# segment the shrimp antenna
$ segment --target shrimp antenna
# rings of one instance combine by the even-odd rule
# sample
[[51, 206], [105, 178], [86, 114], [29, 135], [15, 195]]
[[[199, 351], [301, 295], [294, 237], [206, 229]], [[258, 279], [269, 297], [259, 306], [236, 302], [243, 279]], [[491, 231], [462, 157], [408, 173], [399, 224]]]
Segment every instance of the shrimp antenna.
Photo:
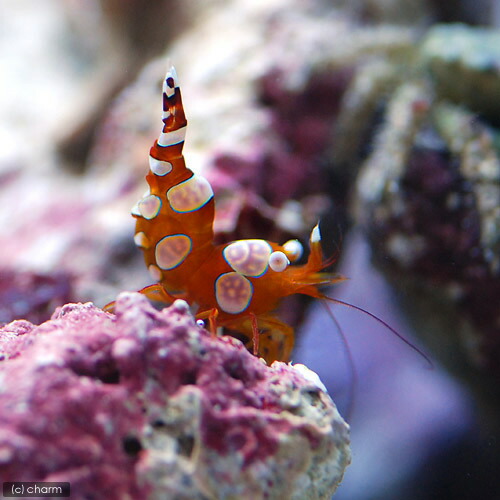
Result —
[[398, 332], [386, 322], [372, 313], [360, 307], [350, 303], [321, 294], [320, 298], [327, 300], [333, 303], [339, 304], [344, 306], [358, 311], [370, 317], [382, 325], [408, 346], [421, 356], [426, 362], [429, 366], [430, 369], [434, 369], [434, 364], [430, 358], [420, 349], [413, 344], [402, 335]]
[[345, 353], [349, 369], [352, 375], [351, 383], [349, 385], [347, 396], [347, 402], [345, 414], [345, 419], [350, 420], [354, 407], [354, 396], [358, 386], [358, 375], [353, 357], [349, 345], [347, 338], [339, 322], [326, 302], [322, 300], [321, 303], [328, 315], [335, 325], [339, 333], [342, 340], [344, 352]]

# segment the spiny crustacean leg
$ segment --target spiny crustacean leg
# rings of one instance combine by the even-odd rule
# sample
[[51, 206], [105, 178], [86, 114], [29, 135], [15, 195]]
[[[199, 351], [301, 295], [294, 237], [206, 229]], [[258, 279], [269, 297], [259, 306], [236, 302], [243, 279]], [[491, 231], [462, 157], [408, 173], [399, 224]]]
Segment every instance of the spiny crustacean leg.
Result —
[[[144, 287], [138, 292], [146, 296], [149, 300], [162, 303], [166, 305], [170, 305], [176, 300], [183, 297], [175, 297], [167, 292], [163, 286], [159, 283]], [[112, 301], [104, 306], [103, 310], [107, 312], [114, 313], [115, 301]]]
[[[247, 348], [265, 360], [269, 364], [276, 360], [287, 362], [290, 358], [294, 343], [294, 329], [270, 314], [264, 314], [262, 315], [254, 316], [249, 315], [231, 322], [224, 323], [224, 326], [230, 330], [237, 332], [235, 336], [243, 340]], [[258, 341], [257, 351], [255, 348], [255, 339], [257, 335]]]
[[294, 345], [294, 329], [290, 326], [282, 321], [271, 315], [259, 316], [259, 324], [261, 332], [259, 336], [259, 355], [265, 359], [269, 364], [275, 360], [289, 362]]
[[114, 313], [115, 305], [116, 301], [113, 301], [105, 305], [102, 309], [103, 311], [111, 313]]
[[176, 300], [184, 297], [171, 295], [160, 283], [156, 283], [143, 288], [138, 292], [146, 296], [149, 300], [162, 303], [166, 305], [170, 305]]
[[209, 330], [214, 338], [217, 334], [217, 319], [219, 312], [217, 308], [212, 308], [207, 310], [199, 312], [196, 316], [196, 320], [204, 320], [208, 319], [209, 325]]
[[259, 331], [258, 327], [257, 318], [255, 314], [254, 313], [250, 313], [250, 318], [252, 329], [252, 335], [253, 353], [254, 355], [258, 355], [259, 351]]

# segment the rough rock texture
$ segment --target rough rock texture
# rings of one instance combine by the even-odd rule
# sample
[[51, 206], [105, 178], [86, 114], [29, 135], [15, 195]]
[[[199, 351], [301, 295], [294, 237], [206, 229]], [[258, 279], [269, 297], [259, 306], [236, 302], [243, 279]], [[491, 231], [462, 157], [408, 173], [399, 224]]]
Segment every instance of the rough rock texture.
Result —
[[500, 68], [498, 64], [500, 57], [500, 32], [496, 30], [478, 27], [472, 28], [464, 24], [435, 25], [426, 35], [421, 48], [421, 55], [432, 76], [438, 94], [452, 101], [463, 105], [497, 122], [500, 111]]
[[241, 343], [229, 337], [217, 339], [196, 324], [183, 301], [176, 302], [171, 308], [158, 312], [139, 294], [123, 293], [116, 302], [116, 316], [105, 313], [91, 304], [67, 304], [56, 311], [51, 320], [37, 327], [26, 321], [15, 321], [0, 330], [0, 473], [3, 481], [39, 480], [70, 481], [73, 498], [240, 499], [328, 499], [336, 488], [350, 460], [348, 428], [314, 373], [301, 365], [294, 367], [281, 363], [269, 367], [248, 353]]
[[12, 269], [0, 269], [0, 326], [19, 318], [23, 318], [35, 323], [40, 323], [50, 318], [55, 306], [73, 299], [72, 277], [64, 273], [45, 274], [29, 272], [14, 272]]
[[[373, 150], [364, 163], [358, 186], [360, 217], [369, 233], [377, 256], [396, 283], [410, 290], [422, 331], [427, 333], [429, 343], [449, 366], [472, 381], [476, 376], [470, 366], [478, 368], [491, 380], [476, 383], [489, 398], [500, 401], [498, 381], [500, 377], [500, 338], [498, 301], [500, 297], [500, 159], [498, 144], [498, 125], [500, 118], [496, 105], [500, 89], [498, 33], [459, 26], [434, 27], [422, 42], [421, 59], [432, 78], [421, 72], [395, 89], [384, 110], [383, 122], [375, 138]], [[457, 77], [461, 85], [454, 85]]]

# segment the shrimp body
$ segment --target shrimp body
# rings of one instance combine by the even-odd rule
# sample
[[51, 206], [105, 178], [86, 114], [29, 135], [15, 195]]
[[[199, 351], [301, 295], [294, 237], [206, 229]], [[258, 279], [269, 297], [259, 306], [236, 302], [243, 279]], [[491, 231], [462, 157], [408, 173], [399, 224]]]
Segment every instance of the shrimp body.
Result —
[[292, 328], [278, 319], [273, 312], [282, 298], [298, 293], [320, 298], [324, 297], [319, 290], [320, 286], [343, 280], [343, 277], [322, 272], [327, 263], [323, 260], [319, 227], [313, 228], [310, 239], [310, 254], [305, 265], [290, 265], [301, 256], [302, 249], [298, 240], [291, 240], [283, 245], [260, 239], [239, 240], [216, 246], [213, 241], [214, 199], [212, 188], [206, 179], [187, 168], [182, 153], [187, 123], [182, 104], [181, 94], [175, 70], [172, 66], [167, 72], [163, 85], [163, 129], [151, 149], [149, 158], [150, 170], [146, 178], [150, 189], [131, 211], [136, 220], [135, 244], [142, 249], [147, 267], [152, 277], [158, 283], [140, 290], [150, 298], [168, 303], [178, 298], [184, 299], [197, 309], [197, 319], [208, 319], [213, 333], [219, 325], [235, 332], [259, 355], [269, 362], [289, 359], [293, 346], [294, 337]]

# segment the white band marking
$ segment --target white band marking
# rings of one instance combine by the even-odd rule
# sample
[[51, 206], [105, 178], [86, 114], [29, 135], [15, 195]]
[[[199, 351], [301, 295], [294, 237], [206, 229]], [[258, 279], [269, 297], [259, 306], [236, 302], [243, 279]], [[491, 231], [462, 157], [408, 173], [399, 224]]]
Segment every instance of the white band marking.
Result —
[[215, 291], [217, 303], [224, 312], [231, 314], [237, 314], [243, 312], [249, 305], [251, 301], [253, 293], [253, 287], [250, 281], [237, 272], [230, 272], [222, 274], [218, 277], [215, 283]]
[[153, 173], [158, 176], [163, 176], [167, 174], [172, 171], [172, 165], [170, 162], [164, 161], [159, 160], [149, 155], [149, 162], [150, 168]]
[[167, 192], [167, 198], [172, 209], [177, 212], [184, 213], [195, 211], [201, 208], [213, 198], [213, 191], [209, 182], [203, 177], [199, 175], [193, 175], [193, 176], [171, 188]]
[[277, 272], [281, 272], [285, 270], [290, 263], [290, 262], [284, 252], [279, 251], [275, 251], [270, 255], [269, 260], [269, 266], [273, 271]]
[[155, 249], [155, 257], [158, 265], [161, 269], [170, 270], [176, 267], [183, 262], [190, 252], [192, 247], [192, 241], [187, 235], [179, 234], [171, 235], [165, 237], [158, 242]]
[[263, 275], [266, 271], [268, 266], [270, 256], [272, 252], [272, 247], [265, 240], [255, 239], [249, 239], [247, 240], [238, 240], [227, 245], [223, 251], [223, 257], [233, 270], [239, 273], [247, 276], [256, 277]]
[[164, 132], [161, 133], [157, 141], [158, 145], [162, 147], [166, 147], [178, 144], [185, 140], [186, 130], [186, 125], [176, 130], [164, 133]]

